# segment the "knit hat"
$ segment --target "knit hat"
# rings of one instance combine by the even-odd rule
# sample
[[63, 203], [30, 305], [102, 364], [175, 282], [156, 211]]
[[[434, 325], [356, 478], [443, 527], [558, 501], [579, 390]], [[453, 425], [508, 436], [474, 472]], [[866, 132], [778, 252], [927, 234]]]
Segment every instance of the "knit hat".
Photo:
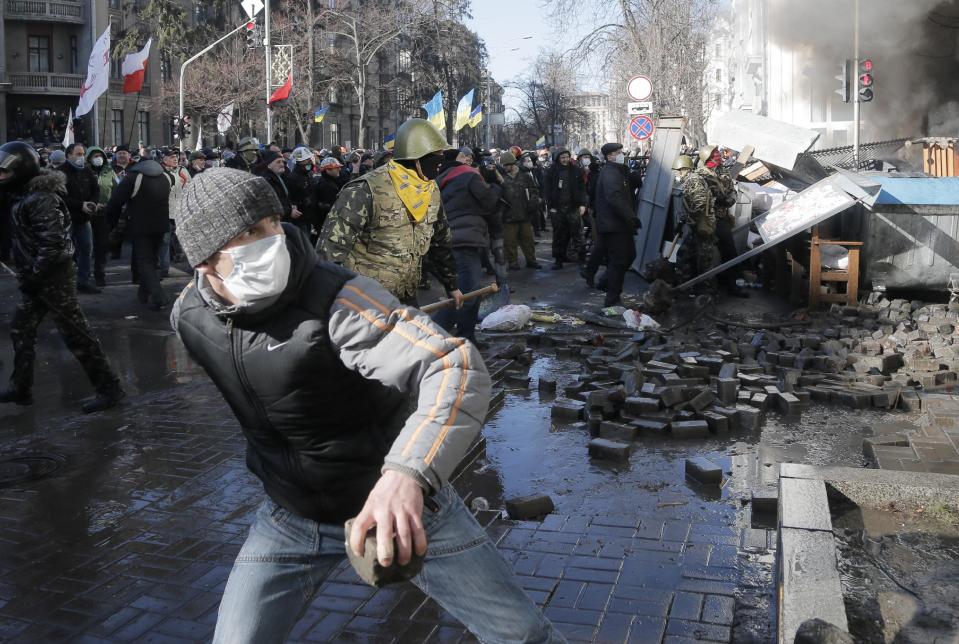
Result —
[[604, 158], [609, 154], [622, 150], [624, 146], [619, 143], [611, 142], [603, 145], [601, 149], [601, 153]]
[[322, 171], [335, 169], [343, 167], [334, 157], [330, 156], [325, 158], [320, 164], [320, 170]]
[[282, 215], [283, 208], [273, 189], [265, 179], [240, 170], [224, 168], [213, 168], [199, 174], [186, 184], [177, 202], [176, 211], [176, 234], [191, 266], [196, 266], [204, 262], [232, 239], [263, 218]]
[[62, 150], [55, 150], [50, 153], [48, 158], [51, 165], [60, 165], [66, 162], [66, 153]]

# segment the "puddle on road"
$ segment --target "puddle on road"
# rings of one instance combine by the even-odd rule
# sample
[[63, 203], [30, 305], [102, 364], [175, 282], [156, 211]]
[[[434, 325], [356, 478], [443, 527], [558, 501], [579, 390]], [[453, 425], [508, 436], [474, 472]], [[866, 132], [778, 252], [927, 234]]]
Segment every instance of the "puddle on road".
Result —
[[955, 593], [959, 584], [959, 514], [941, 505], [932, 505], [921, 515], [910, 511], [864, 508], [852, 504], [833, 509], [833, 524], [837, 542], [838, 562], [850, 632], [861, 641], [912, 644], [959, 641], [959, 596]]
[[[890, 416], [888, 412], [860, 410], [855, 413], [819, 405], [806, 409], [800, 419], [786, 419], [771, 411], [759, 432], [734, 431], [725, 436], [713, 436], [704, 440], [649, 439], [636, 443], [628, 464], [611, 464], [590, 459], [587, 454], [588, 432], [584, 423], [554, 423], [551, 419], [552, 395], [538, 392], [537, 383], [540, 377], [556, 378], [558, 395], [583, 370], [580, 361], [537, 350], [529, 370], [530, 390], [508, 390], [503, 407], [486, 426], [487, 456], [491, 469], [497, 470], [505, 498], [542, 492], [551, 495], [559, 513], [600, 515], [627, 512], [661, 512], [665, 508], [686, 508], [691, 520], [713, 523], [729, 521], [741, 506], [739, 498], [749, 498], [751, 490], [760, 487], [776, 487], [780, 462], [790, 462], [829, 465], [863, 466], [862, 439], [872, 434], [870, 425]], [[722, 490], [697, 486], [685, 478], [685, 458], [703, 455], [724, 468], [730, 480]]]

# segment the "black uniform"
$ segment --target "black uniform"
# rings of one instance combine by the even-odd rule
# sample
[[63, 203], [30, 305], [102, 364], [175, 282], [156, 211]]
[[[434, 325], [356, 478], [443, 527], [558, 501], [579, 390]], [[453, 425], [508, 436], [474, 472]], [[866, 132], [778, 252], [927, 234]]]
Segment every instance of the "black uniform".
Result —
[[50, 312], [67, 346], [82, 365], [98, 394], [109, 397], [115, 396], [120, 389], [118, 378], [110, 366], [77, 301], [75, 266], [73, 262], [70, 216], [63, 197], [66, 189], [64, 174], [54, 171], [44, 171], [26, 184], [25, 189], [11, 195], [11, 213], [15, 226], [13, 254], [22, 296], [15, 313], [11, 331], [11, 338], [15, 354], [11, 383], [12, 390], [21, 398], [30, 398], [36, 349], [37, 329], [46, 313]]
[[[583, 221], [578, 208], [588, 206], [588, 198], [581, 170], [572, 162], [565, 166], [556, 161], [548, 170], [543, 188], [549, 209], [553, 231], [553, 254], [558, 268], [567, 260], [568, 248], [572, 247], [576, 259], [585, 260], [582, 233]], [[556, 155], [556, 159], [569, 151], [563, 150]]]
[[595, 195], [596, 245], [592, 251], [586, 271], [590, 282], [603, 258], [607, 260], [607, 282], [605, 306], [613, 306], [619, 303], [626, 272], [636, 258], [634, 235], [640, 226], [636, 211], [634, 193], [636, 187], [626, 166], [609, 161], [603, 167], [598, 176]]

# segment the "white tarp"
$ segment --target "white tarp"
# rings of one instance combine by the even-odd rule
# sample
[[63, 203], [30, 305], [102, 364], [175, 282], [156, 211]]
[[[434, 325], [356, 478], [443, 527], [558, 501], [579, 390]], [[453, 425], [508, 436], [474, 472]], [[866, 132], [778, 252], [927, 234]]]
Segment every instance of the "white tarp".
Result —
[[714, 144], [740, 151], [748, 145], [755, 146], [753, 157], [789, 170], [794, 168], [798, 155], [809, 150], [819, 137], [818, 132], [747, 112], [739, 111], [730, 111], [716, 116], [711, 122], [709, 130], [709, 141]]

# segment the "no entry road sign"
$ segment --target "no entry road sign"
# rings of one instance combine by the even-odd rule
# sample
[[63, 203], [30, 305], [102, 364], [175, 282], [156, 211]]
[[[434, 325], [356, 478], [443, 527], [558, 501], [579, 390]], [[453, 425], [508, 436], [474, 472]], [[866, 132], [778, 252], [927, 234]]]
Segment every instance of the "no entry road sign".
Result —
[[637, 140], [644, 140], [650, 138], [653, 134], [655, 130], [655, 126], [651, 118], [645, 115], [641, 115], [631, 119], [629, 126], [629, 132], [631, 136]]

